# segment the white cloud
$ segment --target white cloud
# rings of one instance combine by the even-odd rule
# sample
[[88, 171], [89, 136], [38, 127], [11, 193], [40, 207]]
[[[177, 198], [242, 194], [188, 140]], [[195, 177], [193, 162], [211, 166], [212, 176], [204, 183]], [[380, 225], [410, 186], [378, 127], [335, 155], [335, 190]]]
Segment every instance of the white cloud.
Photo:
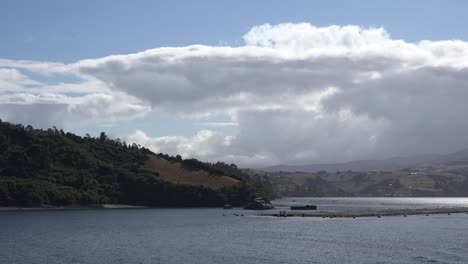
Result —
[[95, 93], [87, 95], [75, 97], [71, 97], [59, 94], [42, 94], [38, 95], [30, 94], [17, 94], [0, 96], [0, 107], [1, 119], [24, 124], [30, 124], [35, 127], [46, 128], [54, 126], [68, 128], [78, 127], [87, 124], [98, 124], [101, 122], [113, 122], [141, 116], [150, 111], [150, 106], [140, 105], [138, 100], [117, 94], [112, 95]]
[[201, 123], [202, 126], [217, 127], [225, 127], [234, 126], [238, 126], [239, 124], [235, 122], [205, 122]]
[[364, 29], [357, 26], [342, 26], [316, 27], [307, 23], [294, 24], [288, 23], [274, 25], [266, 24], [254, 27], [243, 37], [246, 44], [251, 46], [270, 47], [270, 48], [291, 50], [299, 52], [308, 51], [312, 49], [334, 50], [341, 49], [356, 49], [372, 47], [378, 45], [387, 44], [390, 40], [388, 33], [382, 28], [376, 28]]
[[44, 75], [62, 74], [70, 72], [70, 66], [62, 63], [54, 62], [28, 61], [29, 60], [16, 60], [0, 59], [0, 68], [12, 68], [23, 69], [32, 72], [38, 73]]
[[77, 83], [69, 83], [49, 84], [33, 80], [16, 69], [10, 68], [0, 68], [0, 118], [14, 122], [32, 125], [36, 127], [46, 128], [53, 126], [68, 128], [105, 121], [110, 122], [141, 116], [150, 111], [151, 107], [140, 100], [125, 93], [110, 90], [102, 82], [94, 80]]
[[[245, 45], [238, 47], [214, 47], [199, 45], [183, 47], [158, 48], [134, 54], [112, 56], [65, 65], [60, 63], [0, 60], [0, 65], [18, 80], [9, 81], [6, 89], [17, 92], [0, 97], [4, 103], [33, 106], [48, 103], [47, 114], [56, 122], [128, 118], [150, 112], [173, 116], [194, 118], [216, 115], [229, 115], [233, 122], [201, 124], [209, 127], [235, 125], [239, 133], [233, 137], [209, 130], [203, 130], [192, 136], [172, 136], [151, 138], [141, 130], [128, 138], [159, 151], [211, 160], [224, 160], [250, 166], [288, 163], [331, 162], [365, 158], [381, 158], [425, 152], [447, 152], [468, 146], [468, 123], [465, 116], [468, 112], [468, 42], [458, 40], [409, 42], [392, 38], [383, 28], [364, 28], [356, 26], [340, 26], [318, 27], [305, 23], [256, 26], [243, 36]], [[16, 67], [41, 74], [73, 74], [83, 79], [83, 84], [64, 83], [30, 88], [29, 93], [23, 91], [28, 81], [13, 72]], [[56, 114], [58, 103], [64, 103], [67, 115]], [[81, 93], [79, 99], [67, 95], [66, 90]], [[0, 111], [12, 116], [11, 107], [0, 107]], [[0, 71], [0, 81], [6, 82]]]
[[32, 86], [40, 85], [42, 83], [30, 79], [17, 70], [16, 69], [4, 68], [0, 68], [0, 92], [13, 92], [20, 91], [22, 88]]
[[146, 135], [143, 131], [137, 130], [135, 133], [127, 137], [128, 141], [146, 146], [156, 152], [169, 153], [173, 155], [179, 154], [186, 158], [189, 157], [201, 156], [210, 160], [217, 159], [222, 151], [226, 149], [231, 145], [232, 137], [223, 135], [219, 133], [208, 130], [202, 130], [190, 138], [179, 136], [169, 136], [153, 138]]

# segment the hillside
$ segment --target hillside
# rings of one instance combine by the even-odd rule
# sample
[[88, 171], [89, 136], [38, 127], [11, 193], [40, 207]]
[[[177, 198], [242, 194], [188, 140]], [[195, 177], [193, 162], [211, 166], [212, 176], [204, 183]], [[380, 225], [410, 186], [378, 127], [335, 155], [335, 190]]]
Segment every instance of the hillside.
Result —
[[158, 173], [161, 180], [175, 184], [179, 184], [193, 186], [203, 186], [212, 189], [221, 189], [224, 187], [233, 187], [239, 185], [240, 181], [224, 175], [221, 176], [217, 175], [213, 175], [206, 171], [202, 170], [192, 170], [185, 168], [180, 162], [171, 162], [164, 158], [153, 155], [148, 155], [148, 159], [145, 163], [144, 168], [150, 171]]
[[333, 172], [322, 171], [314, 173], [292, 172], [284, 172], [268, 173], [269, 178], [275, 185], [280, 196], [468, 196], [468, 168], [451, 169], [443, 168], [408, 168], [398, 170], [357, 172], [353, 171]]
[[310, 172], [327, 171], [332, 172], [353, 170], [362, 172], [374, 170], [392, 170], [418, 166], [419, 165], [429, 164], [436, 165], [445, 165], [452, 162], [462, 163], [468, 167], [468, 149], [464, 149], [456, 152], [443, 155], [439, 154], [431, 154], [417, 155], [405, 157], [396, 157], [380, 160], [357, 160], [341, 163], [318, 164], [298, 165], [279, 165], [267, 167], [262, 169], [263, 171], [272, 172], [285, 171], [290, 172], [294, 172], [298, 171], [303, 172]]
[[300, 166], [275, 166], [264, 169], [264, 175], [268, 176], [276, 188], [278, 195], [283, 196], [468, 196], [468, 148], [457, 152], [441, 155], [434, 155], [430, 154], [407, 157], [399, 157], [383, 160], [361, 160], [344, 163], [328, 164], [316, 164]]
[[257, 196], [271, 197], [271, 190], [266, 179], [258, 177], [252, 177], [241, 171], [233, 164], [229, 165], [221, 162], [211, 164], [192, 159], [183, 159], [179, 156], [173, 157], [162, 154], [156, 154], [145, 148], [134, 144], [128, 144], [118, 139], [109, 139], [103, 131], [98, 138], [88, 136], [82, 137], [53, 128], [45, 130], [0, 121], [0, 205], [7, 206], [80, 205], [92, 205], [105, 203], [156, 206], [220, 206], [224, 204], [242, 205]]

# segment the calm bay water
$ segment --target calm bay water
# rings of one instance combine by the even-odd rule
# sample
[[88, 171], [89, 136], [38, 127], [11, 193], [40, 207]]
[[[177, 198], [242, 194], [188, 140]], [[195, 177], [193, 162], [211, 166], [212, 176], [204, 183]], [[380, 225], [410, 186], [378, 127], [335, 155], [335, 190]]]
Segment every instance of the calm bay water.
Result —
[[430, 208], [459, 207], [468, 207], [468, 198], [456, 198], [438, 197], [434, 198], [412, 197], [355, 197], [351, 198], [337, 197], [292, 197], [274, 201], [275, 205], [278, 209], [284, 208], [288, 208], [293, 205], [301, 205], [312, 204], [317, 205], [319, 210], [330, 211], [353, 211], [379, 209], [407, 209]]
[[[54, 264], [67, 263], [126, 263], [198, 263], [202, 264], [219, 263], [229, 264], [252, 263], [468, 263], [468, 214], [421, 216], [345, 219], [259, 217], [256, 211], [209, 209], [117, 209], [107, 210], [32, 211], [0, 212], [0, 263], [11, 264], [49, 263]], [[324, 210], [335, 210], [355, 208], [402, 208], [454, 206], [468, 206], [468, 199], [406, 198], [371, 198], [291, 198], [275, 202], [285, 206], [291, 203], [314, 203]]]

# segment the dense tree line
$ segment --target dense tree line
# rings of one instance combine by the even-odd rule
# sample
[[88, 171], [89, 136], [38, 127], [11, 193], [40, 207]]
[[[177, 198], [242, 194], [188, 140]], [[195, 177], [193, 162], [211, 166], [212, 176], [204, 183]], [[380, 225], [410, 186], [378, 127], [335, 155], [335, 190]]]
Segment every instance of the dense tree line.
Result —
[[38, 206], [43, 205], [85, 205], [111, 203], [157, 206], [219, 206], [225, 204], [242, 205], [257, 196], [272, 197], [267, 181], [249, 176], [232, 164], [227, 164], [220, 162], [214, 164], [201, 162], [195, 159], [183, 159], [179, 156], [173, 157], [162, 154], [158, 155], [174, 162], [180, 162], [188, 169], [203, 169], [215, 175], [228, 175], [241, 181], [238, 186], [216, 190], [206, 188], [171, 184], [160, 180], [157, 173], [143, 169], [149, 154], [154, 154], [150, 150], [135, 144], [129, 144], [119, 139], [109, 139], [103, 131], [97, 138], [87, 135], [83, 137], [54, 128], [44, 130], [0, 121], [0, 205]]

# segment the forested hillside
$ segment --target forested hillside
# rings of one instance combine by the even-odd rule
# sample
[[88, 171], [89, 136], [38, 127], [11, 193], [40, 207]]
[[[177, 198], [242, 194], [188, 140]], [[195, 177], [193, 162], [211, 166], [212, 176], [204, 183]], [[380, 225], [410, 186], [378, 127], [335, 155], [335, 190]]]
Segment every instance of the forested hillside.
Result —
[[[234, 205], [242, 205], [257, 196], [272, 197], [271, 185], [265, 178], [248, 176], [235, 166], [219, 162], [214, 164], [206, 163], [193, 159], [184, 160], [180, 156], [174, 157], [162, 154], [155, 154], [146, 148], [124, 142], [119, 139], [109, 139], [103, 131], [98, 138], [88, 136], [82, 137], [53, 128], [45, 130], [0, 121], [0, 205], [7, 206], [75, 205], [92, 205], [108, 203], [156, 206], [218, 206], [228, 203]], [[150, 157], [166, 160], [171, 163], [179, 163], [186, 171], [203, 171], [212, 176], [233, 178], [232, 184], [211, 189], [209, 184], [199, 186], [171, 183], [160, 178], [157, 166], [149, 169], [146, 165]]]

